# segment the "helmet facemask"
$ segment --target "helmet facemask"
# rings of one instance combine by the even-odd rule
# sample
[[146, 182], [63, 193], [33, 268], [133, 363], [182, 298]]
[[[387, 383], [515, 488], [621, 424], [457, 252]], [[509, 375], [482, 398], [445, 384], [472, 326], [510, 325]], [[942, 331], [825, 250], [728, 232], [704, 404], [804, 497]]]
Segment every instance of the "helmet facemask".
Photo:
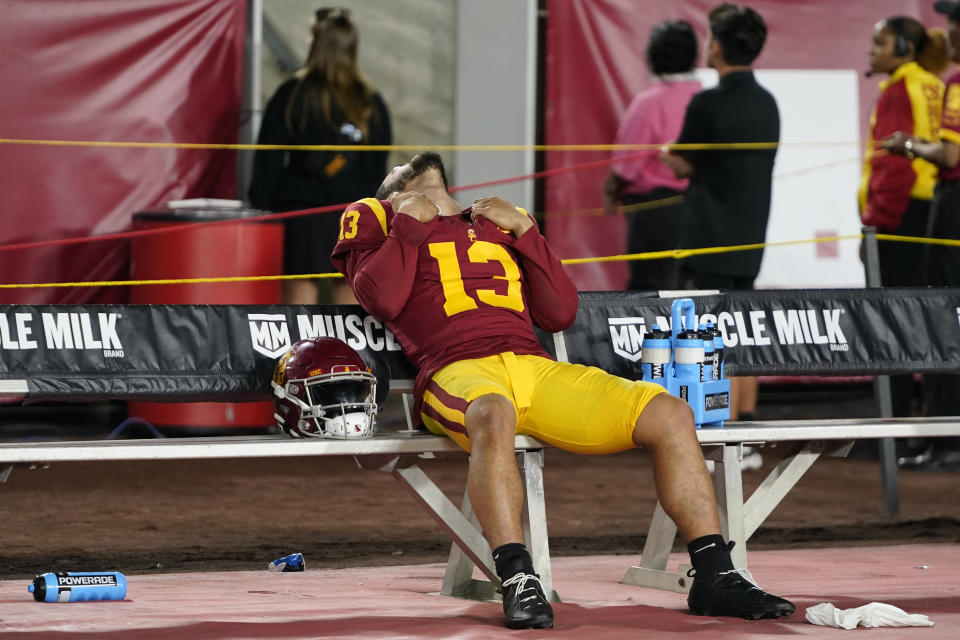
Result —
[[[376, 377], [371, 373], [365, 371], [340, 370], [307, 378], [290, 380], [282, 387], [273, 382], [276, 395], [292, 404], [299, 409], [299, 420], [295, 415], [295, 410], [287, 416], [290, 435], [297, 437], [309, 437], [347, 439], [372, 437], [374, 430], [376, 406]], [[296, 421], [296, 427], [291, 426]]]

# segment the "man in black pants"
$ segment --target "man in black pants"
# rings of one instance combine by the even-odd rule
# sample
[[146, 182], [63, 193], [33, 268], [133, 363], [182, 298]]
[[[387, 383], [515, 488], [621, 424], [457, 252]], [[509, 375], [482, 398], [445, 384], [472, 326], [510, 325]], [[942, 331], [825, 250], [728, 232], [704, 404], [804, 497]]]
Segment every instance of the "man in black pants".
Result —
[[[780, 130], [779, 111], [774, 97], [755, 81], [751, 66], [763, 47], [766, 37], [766, 27], [760, 15], [751, 8], [723, 3], [709, 13], [710, 37], [707, 47], [707, 64], [718, 71], [719, 85], [694, 95], [688, 106], [678, 144], [705, 143], [778, 143]], [[690, 177], [690, 183], [685, 197], [686, 215], [681, 226], [681, 249], [764, 243], [770, 207], [773, 165], [776, 151], [774, 147], [748, 150], [691, 150], [662, 154], [662, 160], [679, 177]], [[681, 287], [695, 289], [752, 289], [761, 264], [762, 249], [690, 257], [681, 264]], [[731, 418], [736, 419], [755, 409], [757, 384], [754, 378], [733, 378]]]

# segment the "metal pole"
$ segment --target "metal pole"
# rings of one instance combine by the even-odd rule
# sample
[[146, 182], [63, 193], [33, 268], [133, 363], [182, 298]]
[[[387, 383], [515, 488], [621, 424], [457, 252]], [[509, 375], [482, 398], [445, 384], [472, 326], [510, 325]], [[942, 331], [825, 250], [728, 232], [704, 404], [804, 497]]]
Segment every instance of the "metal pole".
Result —
[[[884, 511], [887, 516], [893, 517], [899, 515], [900, 510], [897, 471], [898, 471], [894, 438], [879, 439], [879, 457], [882, 480], [882, 498]], [[873, 226], [864, 226], [862, 230], [864, 238], [864, 262], [867, 288], [877, 288], [882, 286], [880, 274], [876, 230]], [[885, 418], [893, 417], [890, 380], [888, 375], [879, 375], [874, 377], [874, 391], [878, 406], [880, 417]]]
[[[241, 109], [238, 140], [242, 145], [255, 143], [260, 124], [262, 109], [261, 100], [262, 68], [261, 55], [263, 36], [263, 9], [262, 0], [247, 0], [246, 37], [244, 51], [244, 70], [243, 105]], [[238, 151], [236, 171], [237, 199], [245, 200], [252, 173], [253, 151]]]

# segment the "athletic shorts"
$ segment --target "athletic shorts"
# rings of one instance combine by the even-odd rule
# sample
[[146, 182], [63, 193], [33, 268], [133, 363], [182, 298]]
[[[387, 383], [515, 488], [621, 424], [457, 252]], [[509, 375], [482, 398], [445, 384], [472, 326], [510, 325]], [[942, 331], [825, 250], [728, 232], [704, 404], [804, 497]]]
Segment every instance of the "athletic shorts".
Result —
[[471, 401], [488, 394], [497, 394], [509, 399], [517, 412], [517, 433], [531, 436], [562, 449], [587, 454], [603, 454], [621, 451], [635, 447], [632, 434], [640, 414], [652, 398], [667, 391], [659, 385], [640, 381], [633, 381], [609, 374], [595, 367], [554, 361], [543, 357], [506, 352], [495, 356], [458, 361], [443, 368], [432, 377], [423, 394], [421, 416], [430, 432], [448, 435], [467, 451], [471, 448], [464, 424], [464, 413]]

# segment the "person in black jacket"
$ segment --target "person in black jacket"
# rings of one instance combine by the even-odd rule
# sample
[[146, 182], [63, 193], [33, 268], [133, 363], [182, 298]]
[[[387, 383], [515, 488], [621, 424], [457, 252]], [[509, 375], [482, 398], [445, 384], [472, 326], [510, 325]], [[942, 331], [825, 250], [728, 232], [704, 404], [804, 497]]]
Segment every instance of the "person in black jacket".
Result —
[[[707, 64], [718, 71], [719, 85], [694, 95], [687, 108], [682, 129], [676, 142], [683, 144], [766, 143], [769, 148], [684, 150], [662, 155], [662, 159], [678, 178], [690, 178], [685, 196], [686, 217], [681, 220], [680, 248], [700, 248], [764, 243], [771, 203], [773, 167], [780, 130], [779, 110], [774, 97], [756, 81], [751, 67], [766, 41], [767, 29], [762, 17], [752, 8], [724, 3], [712, 9], [709, 15], [710, 37], [707, 47]], [[753, 290], [763, 253], [761, 249], [694, 256], [681, 263], [681, 287], [689, 289]], [[757, 397], [756, 378], [731, 378], [731, 420], [753, 420]]]
[[[266, 106], [257, 144], [302, 145], [390, 145], [392, 140], [390, 117], [385, 103], [377, 91], [360, 73], [357, 63], [358, 34], [348, 11], [341, 9], [318, 9], [312, 28], [312, 40], [304, 67], [278, 87]], [[387, 151], [288, 151], [258, 150], [255, 155], [249, 198], [254, 207], [276, 212], [350, 203], [375, 191], [386, 171]], [[328, 258], [339, 237], [338, 211], [301, 216], [288, 219], [285, 227], [284, 258], [286, 274], [328, 273], [334, 271]], [[320, 283], [328, 280], [299, 279], [285, 281], [284, 302], [290, 304], [317, 304], [320, 296]], [[335, 279], [331, 299], [336, 305], [357, 302], [344, 282]]]

